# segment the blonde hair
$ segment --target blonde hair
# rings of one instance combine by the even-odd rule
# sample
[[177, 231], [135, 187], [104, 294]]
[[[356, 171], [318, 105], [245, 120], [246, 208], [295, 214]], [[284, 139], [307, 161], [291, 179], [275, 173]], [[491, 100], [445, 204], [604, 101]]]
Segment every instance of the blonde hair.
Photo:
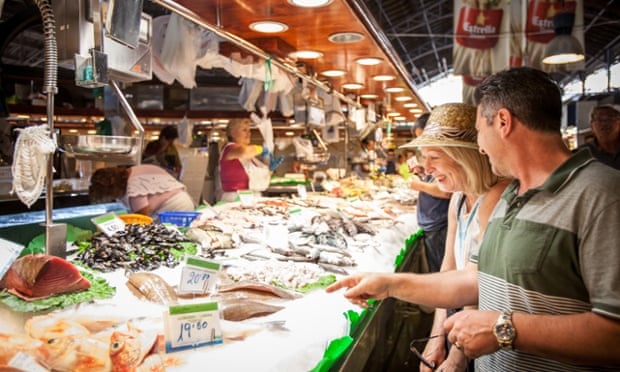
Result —
[[242, 118], [244, 119], [235, 119], [229, 122], [226, 128], [226, 134], [228, 142], [234, 142], [234, 140], [232, 137], [232, 131], [238, 127], [243, 124], [247, 124], [250, 125], [250, 120], [246, 118]]
[[487, 192], [493, 186], [503, 178], [493, 174], [490, 162], [487, 156], [474, 149], [459, 147], [444, 147], [441, 149], [463, 169], [464, 177], [464, 188], [463, 192], [468, 193], [472, 193], [476, 195], [481, 195]]

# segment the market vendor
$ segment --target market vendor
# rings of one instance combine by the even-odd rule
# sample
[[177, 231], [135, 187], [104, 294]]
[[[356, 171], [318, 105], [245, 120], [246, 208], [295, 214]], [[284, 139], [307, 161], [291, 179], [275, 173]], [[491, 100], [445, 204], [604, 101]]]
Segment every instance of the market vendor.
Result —
[[217, 199], [229, 202], [237, 199], [237, 191], [244, 190], [249, 190], [259, 193], [268, 187], [272, 171], [280, 165], [282, 159], [275, 159], [265, 146], [250, 144], [251, 132], [249, 119], [232, 120], [228, 125], [226, 131], [228, 142], [221, 151], [219, 169], [221, 193]]
[[100, 203], [111, 202], [119, 200], [132, 212], [151, 216], [158, 221], [158, 213], [165, 211], [193, 211], [196, 206], [186, 190], [185, 186], [164, 169], [156, 165], [142, 164], [143, 165], [110, 167], [96, 170], [92, 175], [89, 188], [89, 198], [91, 203]]

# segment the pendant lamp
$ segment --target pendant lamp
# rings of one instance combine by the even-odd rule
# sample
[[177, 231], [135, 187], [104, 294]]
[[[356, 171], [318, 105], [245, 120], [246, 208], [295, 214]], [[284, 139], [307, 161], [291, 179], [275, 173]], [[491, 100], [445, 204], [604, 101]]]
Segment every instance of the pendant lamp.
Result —
[[553, 17], [553, 23], [556, 36], [547, 44], [542, 61], [543, 63], [553, 65], [559, 65], [583, 61], [585, 57], [582, 45], [572, 34], [572, 30], [574, 23], [575, 14], [571, 12], [558, 12]]

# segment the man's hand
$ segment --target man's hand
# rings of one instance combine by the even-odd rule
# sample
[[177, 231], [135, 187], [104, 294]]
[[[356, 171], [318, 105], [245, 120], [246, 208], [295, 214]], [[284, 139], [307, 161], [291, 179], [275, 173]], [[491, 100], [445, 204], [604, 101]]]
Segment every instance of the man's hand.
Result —
[[499, 315], [499, 311], [463, 310], [449, 317], [444, 323], [444, 329], [448, 337], [448, 341], [458, 348], [469, 358], [474, 359], [482, 355], [491, 354], [499, 349], [499, 345], [493, 331], [494, 326]]
[[348, 288], [344, 295], [349, 301], [360, 306], [365, 308], [368, 307], [368, 300], [371, 299], [381, 300], [389, 297], [390, 279], [390, 274], [356, 274], [358, 275], [349, 276], [339, 280], [326, 288], [326, 292], [330, 293], [342, 288]]

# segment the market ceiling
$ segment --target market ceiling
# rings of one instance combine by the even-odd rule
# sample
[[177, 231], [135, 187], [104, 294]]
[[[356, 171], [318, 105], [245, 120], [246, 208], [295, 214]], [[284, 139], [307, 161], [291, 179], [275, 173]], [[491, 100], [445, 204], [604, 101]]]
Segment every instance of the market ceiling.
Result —
[[[357, 99], [365, 94], [376, 94], [375, 101], [402, 115], [408, 120], [413, 120], [418, 113], [411, 110], [428, 108], [417, 92], [419, 88], [452, 70], [453, 18], [454, 0], [427, 1], [423, 0], [332, 0], [325, 6], [307, 8], [293, 5], [291, 0], [248, 1], [244, 0], [144, 0], [144, 11], [155, 16], [171, 13], [170, 9], [161, 3], [169, 3], [188, 10], [207, 23], [226, 33], [235, 35], [301, 70], [346, 96]], [[586, 59], [585, 74], [618, 60], [620, 55], [620, 0], [584, 0], [584, 30]], [[277, 21], [287, 26], [285, 31], [274, 33], [260, 33], [249, 28], [250, 24], [265, 20]], [[6, 20], [17, 8], [33, 4], [32, 0], [6, 0], [2, 20]], [[12, 55], [7, 55], [4, 45], [0, 45], [4, 64], [8, 61], [33, 61], [23, 50], [11, 51]], [[205, 80], [226, 82], [233, 80], [219, 79], [216, 72], [198, 70], [196, 78], [199, 85]], [[292, 55], [288, 53], [305, 50], [320, 52], [318, 58], [310, 59]], [[558, 73], [557, 80], [565, 83], [577, 76], [577, 72]], [[373, 65], [359, 64], [361, 58], [376, 57], [380, 63]], [[344, 70], [344, 75], [339, 77], [327, 76], [326, 71]], [[345, 83], [359, 83], [363, 86], [358, 89], [345, 88]], [[221, 50], [231, 52], [237, 47], [226, 42]], [[403, 88], [402, 92], [386, 92], [386, 88]], [[376, 80], [377, 77], [393, 76], [394, 80]], [[35, 48], [28, 53], [42, 53], [41, 48]], [[338, 38], [349, 42], [337, 43]], [[352, 42], [356, 37], [362, 40]]]
[[[427, 1], [423, 0], [329, 0], [326, 5], [315, 7], [302, 7], [294, 4], [295, 0], [247, 1], [195, 0], [178, 0], [174, 2], [192, 11], [209, 23], [238, 36], [288, 61], [292, 59], [310, 74], [334, 87], [338, 91], [357, 97], [376, 95], [373, 99], [408, 119], [414, 119], [423, 110], [427, 108], [417, 89], [449, 73], [453, 66], [453, 14], [454, 0]], [[620, 1], [615, 0], [584, 1], [584, 30], [586, 61], [582, 76], [620, 59]], [[280, 32], [267, 34], [257, 32], [248, 27], [253, 23], [267, 20], [280, 22], [287, 28]], [[576, 71], [554, 72], [556, 79], [564, 85], [578, 76]], [[318, 58], [308, 59], [290, 56], [291, 51], [318, 51]], [[376, 57], [380, 62], [375, 65], [361, 65], [359, 60]], [[344, 76], [330, 77], [324, 73], [343, 70]], [[362, 84], [360, 89], [347, 89], [345, 83]], [[320, 0], [299, 0], [300, 3], [315, 4]], [[403, 88], [403, 92], [385, 92], [390, 88]], [[379, 81], [374, 79], [391, 76], [395, 79]], [[169, 0], [153, 0], [155, 4]], [[339, 38], [349, 42], [335, 42]], [[354, 43], [351, 38], [360, 38]]]

